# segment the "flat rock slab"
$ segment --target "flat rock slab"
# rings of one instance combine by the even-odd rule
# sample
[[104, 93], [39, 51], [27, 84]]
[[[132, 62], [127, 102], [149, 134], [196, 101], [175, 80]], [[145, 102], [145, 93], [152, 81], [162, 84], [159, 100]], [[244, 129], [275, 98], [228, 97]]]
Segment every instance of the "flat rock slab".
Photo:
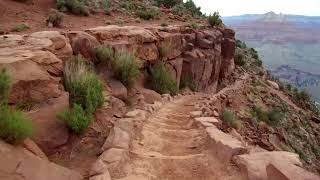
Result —
[[137, 109], [138, 110], [134, 110], [129, 112], [124, 116], [127, 118], [135, 118], [143, 120], [146, 118], [146, 111]]
[[285, 166], [289, 167], [297, 165], [302, 166], [302, 164], [300, 160], [298, 155], [294, 153], [282, 151], [275, 151], [271, 152], [259, 152], [251, 154], [240, 155], [235, 157], [234, 159], [235, 163], [239, 166], [242, 172], [247, 176], [249, 180], [267, 180], [268, 178], [266, 170], [266, 167], [271, 163], [280, 163]]
[[117, 148], [124, 149], [128, 150], [129, 149], [129, 145], [130, 141], [131, 138], [129, 133], [123, 130], [118, 127], [114, 127], [111, 131], [109, 135], [102, 148], [103, 151], [107, 150], [110, 148]]
[[194, 121], [202, 123], [204, 122], [209, 123], [214, 125], [218, 125], [220, 122], [217, 118], [213, 117], [199, 117], [194, 119], [196, 120]]
[[246, 151], [245, 147], [243, 146], [241, 142], [232, 136], [223, 132], [216, 127], [215, 126], [213, 127], [208, 127], [207, 126], [206, 131], [210, 139], [210, 144], [212, 147], [211, 149], [215, 155], [217, 157], [222, 161], [220, 162], [224, 162], [228, 163], [231, 160], [233, 156], [241, 154], [244, 154]]
[[272, 162], [272, 164], [269, 164], [266, 169], [268, 179], [277, 180], [320, 180], [320, 177], [312, 173], [307, 171], [302, 168], [292, 164], [291, 165], [287, 165], [281, 162]]
[[190, 111], [190, 116], [193, 118], [200, 117], [202, 115], [202, 111], [192, 111], [191, 113]]

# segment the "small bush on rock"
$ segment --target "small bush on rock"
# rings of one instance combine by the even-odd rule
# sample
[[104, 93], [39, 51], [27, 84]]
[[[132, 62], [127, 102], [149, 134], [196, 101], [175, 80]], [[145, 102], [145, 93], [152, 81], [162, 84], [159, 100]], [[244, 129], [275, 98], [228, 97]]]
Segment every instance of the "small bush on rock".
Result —
[[236, 129], [240, 129], [241, 127], [241, 123], [233, 112], [228, 110], [225, 110], [222, 115], [222, 118], [227, 124], [229, 126]]
[[220, 16], [218, 12], [214, 12], [214, 13], [213, 15], [209, 15], [208, 19], [208, 23], [213, 27], [214, 26], [220, 26], [222, 23], [222, 19], [221, 21]]
[[246, 49], [247, 47], [246, 43], [241, 41], [242, 40], [238, 40], [237, 38], [236, 43], [236, 47], [238, 47], [242, 49]]
[[244, 66], [246, 63], [245, 59], [245, 55], [242, 53], [237, 49], [235, 55], [234, 60], [236, 65], [240, 66]]
[[60, 11], [65, 12], [67, 11], [72, 13], [76, 15], [81, 15], [88, 16], [89, 14], [89, 10], [87, 6], [86, 6], [84, 1], [82, 0], [57, 0], [57, 7]]
[[140, 10], [136, 12], [137, 16], [142, 19], [146, 20], [150, 20], [155, 18], [158, 14], [158, 13], [157, 11], [153, 9], [148, 9], [150, 10]]
[[11, 79], [9, 75], [6, 70], [7, 69], [1, 69], [0, 72], [0, 105], [2, 104], [6, 104], [8, 99], [9, 94], [11, 86]]
[[160, 6], [162, 5], [168, 8], [170, 8], [176, 5], [178, 2], [177, 0], [156, 0], [157, 5]]
[[179, 4], [177, 4], [172, 8], [172, 12], [173, 14], [181, 16], [188, 13], [188, 12], [183, 3]]
[[172, 78], [170, 74], [167, 70], [164, 64], [160, 63], [160, 64], [153, 65], [155, 66], [151, 69], [151, 83], [152, 89], [156, 91], [161, 94], [165, 94], [169, 93], [174, 95], [175, 94], [178, 92], [178, 88], [177, 84]]
[[112, 48], [103, 46], [99, 46], [94, 49], [96, 58], [96, 62], [99, 63], [106, 63], [111, 61], [114, 57], [114, 52]]
[[10, 143], [17, 143], [22, 141], [26, 138], [31, 137], [33, 134], [33, 126], [31, 120], [26, 117], [22, 112], [15, 110], [11, 109], [6, 105], [1, 105], [0, 108], [0, 138]]
[[196, 84], [191, 76], [187, 76], [187, 77], [182, 78], [180, 86], [181, 89], [188, 88], [190, 88], [190, 90], [195, 91], [193, 92], [198, 91], [198, 85]]
[[103, 90], [103, 84], [102, 82], [93, 71], [93, 69], [84, 59], [79, 56], [77, 56], [66, 62], [64, 73], [64, 82], [66, 90], [70, 93], [70, 99], [71, 103], [75, 103], [81, 105], [85, 111], [89, 114], [95, 112], [97, 108], [101, 107], [104, 101]]
[[252, 113], [251, 113], [254, 118], [257, 118], [258, 121], [262, 121], [268, 123], [266, 124], [274, 126], [277, 125], [282, 121], [284, 120], [285, 116], [281, 111], [274, 109], [267, 111], [260, 110], [262, 109], [258, 107], [254, 107]]
[[191, 23], [190, 27], [193, 29], [199, 29], [199, 25], [197, 23], [193, 22], [194, 23]]
[[50, 24], [54, 27], [61, 27], [62, 22], [64, 17], [62, 13], [54, 9], [51, 9], [49, 13], [48, 18], [46, 21], [48, 26], [50, 26]]
[[14, 143], [19, 142], [23, 140], [28, 137], [32, 136], [33, 132], [33, 128], [31, 120], [28, 119], [22, 112], [12, 109], [7, 105], [9, 93], [10, 93], [11, 85], [11, 79], [9, 75], [5, 69], [1, 69], [3, 70], [0, 70], [0, 138], [1, 138], [10, 143]]
[[13, 32], [21, 32], [29, 30], [30, 28], [28, 25], [24, 24], [19, 24], [17, 25], [10, 30]]
[[115, 57], [112, 61], [112, 68], [116, 78], [121, 82], [127, 87], [132, 87], [136, 80], [139, 74], [139, 70], [140, 66], [135, 56], [132, 54], [126, 51], [115, 52]]
[[81, 105], [75, 104], [74, 104], [71, 109], [63, 111], [63, 112], [58, 114], [58, 118], [64, 121], [71, 130], [78, 134], [82, 134], [89, 126], [92, 118], [92, 116], [87, 114], [83, 109]]

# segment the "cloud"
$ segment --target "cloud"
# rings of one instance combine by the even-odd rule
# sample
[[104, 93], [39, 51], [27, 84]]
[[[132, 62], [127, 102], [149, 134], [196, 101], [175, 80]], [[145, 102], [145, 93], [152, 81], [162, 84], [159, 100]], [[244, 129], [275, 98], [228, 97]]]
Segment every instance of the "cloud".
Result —
[[294, 14], [307, 15], [316, 16], [316, 15], [320, 16], [320, 0], [262, 0], [193, 0], [197, 5], [201, 7], [202, 12], [209, 14], [215, 11], [219, 11], [222, 16], [226, 16], [246, 14], [260, 14], [268, 12], [273, 11], [277, 13]]

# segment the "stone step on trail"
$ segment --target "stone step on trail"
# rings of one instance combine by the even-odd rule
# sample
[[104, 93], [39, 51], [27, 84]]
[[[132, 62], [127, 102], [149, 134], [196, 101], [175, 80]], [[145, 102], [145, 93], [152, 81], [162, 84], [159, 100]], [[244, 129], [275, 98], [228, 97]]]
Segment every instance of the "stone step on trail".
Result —
[[216, 127], [214, 126], [212, 127], [208, 127], [205, 129], [209, 138], [210, 138], [209, 143], [210, 150], [212, 151], [214, 156], [220, 159], [221, 162], [225, 162], [226, 163], [230, 162], [235, 155], [243, 154], [247, 152], [246, 148], [243, 146], [241, 142], [232, 136], [223, 132]]
[[242, 173], [250, 180], [310, 180], [317, 180], [320, 178], [315, 175], [301, 168], [303, 165], [299, 158], [299, 155], [291, 152], [279, 151], [274, 151], [270, 152], [266, 151], [267, 152], [253, 152], [250, 154], [239, 155], [234, 157], [234, 161], [241, 170]]
[[177, 156], [171, 155], [170, 156], [162, 154], [158, 152], [129, 152], [131, 153], [137, 156], [137, 157], [151, 159], [169, 160], [186, 160], [196, 158], [202, 158], [206, 155], [204, 154], [193, 154]]

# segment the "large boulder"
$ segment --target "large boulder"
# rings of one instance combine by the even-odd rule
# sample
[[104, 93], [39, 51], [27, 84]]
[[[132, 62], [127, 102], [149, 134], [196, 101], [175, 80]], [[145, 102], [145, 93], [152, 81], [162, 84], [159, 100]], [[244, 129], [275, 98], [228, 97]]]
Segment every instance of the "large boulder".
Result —
[[137, 90], [143, 95], [144, 99], [145, 102], [151, 104], [152, 104], [157, 101], [161, 101], [161, 95], [155, 91], [150, 89], [140, 88]]
[[69, 137], [69, 133], [68, 129], [65, 124], [65, 123], [58, 119], [57, 118], [57, 114], [61, 112], [69, 107], [69, 98], [68, 93], [64, 93], [58, 98], [50, 99], [48, 103], [42, 106], [38, 109], [29, 113], [28, 115], [32, 119], [34, 124], [36, 128], [36, 133], [34, 137], [35, 142], [37, 143], [46, 154], [50, 154], [54, 152], [56, 148], [67, 143]]
[[296, 165], [301, 166], [302, 166], [302, 164], [300, 160], [298, 155], [294, 153], [281, 151], [275, 151], [273, 152], [259, 152], [255, 153], [236, 156], [234, 159], [235, 163], [239, 166], [241, 170], [249, 180], [267, 180], [269, 179], [267, 174], [266, 167], [270, 164], [276, 163], [280, 163], [288, 168]]
[[266, 169], [268, 179], [277, 180], [320, 180], [320, 177], [312, 173], [307, 171], [300, 167], [295, 165], [289, 165], [289, 166], [283, 163], [279, 162], [273, 162], [268, 165]]
[[128, 95], [128, 91], [126, 87], [119, 81], [113, 79], [109, 79], [108, 82], [108, 84], [111, 90], [111, 95], [117, 98], [124, 100], [126, 100]]
[[155, 44], [158, 38], [150, 31], [142, 27], [134, 26], [124, 26], [122, 27], [114, 25], [110, 26], [104, 26], [93, 28], [86, 30], [86, 32], [97, 38], [100, 43], [110, 46], [119, 51], [124, 49], [129, 51], [136, 55], [136, 56], [142, 60], [151, 61], [157, 60], [159, 56], [158, 48]]
[[43, 179], [50, 180], [81, 180], [83, 179], [81, 175], [73, 171], [38, 157], [24, 148], [11, 146], [12, 145], [7, 144], [0, 140], [0, 179], [7, 180], [45, 180]]
[[88, 59], [94, 60], [95, 56], [94, 48], [100, 45], [99, 41], [94, 37], [87, 33], [82, 31], [72, 31], [67, 33], [67, 35], [70, 41], [71, 47], [72, 45], [73, 53], [76, 55], [80, 54], [84, 57]]
[[59, 80], [56, 76], [61, 76], [63, 68], [62, 61], [51, 52], [46, 50], [48, 47], [55, 47], [50, 39], [43, 38], [39, 38], [31, 36], [26, 37], [17, 35], [4, 35], [0, 37], [0, 68], [6, 68], [10, 73], [13, 83], [13, 87], [10, 96], [9, 103], [15, 104], [27, 102], [41, 102], [50, 98], [59, 97], [62, 92]]
[[55, 54], [59, 58], [64, 60], [68, 58], [73, 54], [71, 46], [68, 40], [64, 35], [57, 31], [40, 31], [42, 32], [37, 32], [33, 33], [28, 36], [27, 35], [27, 40], [30, 39], [29, 41], [37, 39], [47, 39], [51, 41], [53, 43], [49, 46], [43, 47], [44, 49], [49, 51]]

